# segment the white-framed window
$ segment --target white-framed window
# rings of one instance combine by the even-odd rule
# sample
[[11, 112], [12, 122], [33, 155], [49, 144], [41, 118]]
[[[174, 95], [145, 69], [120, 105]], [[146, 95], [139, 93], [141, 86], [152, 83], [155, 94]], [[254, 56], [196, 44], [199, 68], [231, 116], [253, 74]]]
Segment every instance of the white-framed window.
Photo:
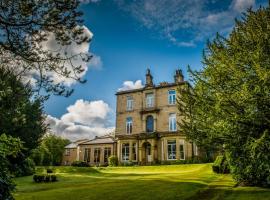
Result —
[[179, 143], [179, 148], [180, 160], [185, 160], [185, 141], [184, 140], [180, 140]]
[[100, 155], [101, 151], [100, 148], [95, 148], [94, 151], [94, 161], [96, 164], [100, 162]]
[[196, 144], [194, 142], [193, 144], [194, 156], [198, 156], [198, 148]]
[[169, 90], [168, 93], [168, 104], [171, 105], [175, 105], [176, 103], [176, 91], [174, 90]]
[[70, 156], [70, 149], [66, 149], [65, 152], [65, 156]]
[[132, 97], [133, 96], [127, 96], [127, 103], [126, 101], [127, 105], [126, 104], [127, 108], [126, 106], [127, 111], [133, 110], [133, 105], [134, 101]]
[[131, 134], [132, 132], [133, 122], [132, 117], [127, 117], [126, 122], [126, 132], [127, 134]]
[[149, 108], [154, 107], [154, 94], [153, 93], [149, 93], [147, 94], [146, 95], [146, 107]]
[[174, 132], [172, 131], [177, 131], [176, 115], [175, 113], [171, 113], [170, 115], [169, 113], [169, 131]]
[[109, 158], [111, 155], [111, 147], [105, 147], [104, 150], [104, 162], [107, 163], [109, 159]]
[[168, 152], [167, 159], [170, 160], [175, 160], [176, 158], [176, 140], [168, 140], [167, 143], [167, 149], [168, 147], [167, 152]]
[[84, 161], [86, 162], [90, 162], [90, 158], [91, 152], [90, 148], [85, 148], [84, 151]]
[[122, 161], [129, 161], [129, 143], [125, 143], [123, 144], [122, 145]]

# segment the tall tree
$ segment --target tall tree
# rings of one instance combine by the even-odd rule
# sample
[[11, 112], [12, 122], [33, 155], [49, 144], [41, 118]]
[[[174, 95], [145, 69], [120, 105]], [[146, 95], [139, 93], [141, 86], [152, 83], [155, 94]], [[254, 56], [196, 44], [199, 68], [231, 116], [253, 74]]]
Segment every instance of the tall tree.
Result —
[[47, 129], [47, 125], [45, 123], [45, 117], [43, 113], [42, 107], [43, 99], [39, 97], [34, 97], [31, 89], [28, 85], [24, 85], [18, 77], [13, 74], [13, 72], [4, 67], [0, 67], [0, 133], [4, 133], [15, 138], [20, 138], [23, 144], [24, 148], [20, 151], [16, 157], [8, 156], [9, 162], [9, 168], [16, 176], [27, 175], [33, 173], [33, 165], [31, 160], [27, 159], [30, 154], [32, 149], [36, 148], [39, 144], [42, 137], [45, 133]]
[[40, 145], [37, 149], [34, 149], [31, 156], [37, 165], [46, 165], [44, 166], [51, 165], [61, 165], [63, 155], [65, 146], [70, 143], [70, 141], [54, 135], [46, 135], [42, 140], [41, 144]]
[[190, 71], [194, 85], [193, 89], [189, 90], [187, 86], [179, 89], [183, 94], [179, 99], [179, 109], [182, 114], [183, 120], [179, 123], [183, 130], [187, 133], [188, 137], [200, 145], [211, 148], [212, 147], [223, 149], [228, 157], [235, 180], [239, 183], [254, 185], [270, 185], [270, 161], [269, 157], [270, 143], [269, 131], [270, 127], [270, 9], [269, 8], [259, 8], [256, 12], [250, 9], [245, 13], [240, 21], [236, 21], [235, 27], [227, 39], [219, 35], [212, 41], [208, 43], [207, 47], [204, 52], [203, 62], [204, 66], [203, 70], [199, 71]]
[[[90, 56], [86, 53], [67, 52], [70, 45], [89, 43], [93, 35], [85, 33], [85, 29], [82, 25], [81, 17], [82, 13], [78, 10], [80, 0], [0, 0], [0, 62], [6, 64], [6, 66], [15, 68], [18, 75], [28, 76], [34, 78], [37, 82], [35, 83], [36, 89], [42, 88], [49, 92], [66, 96], [70, 95], [72, 91], [67, 89], [61, 82], [56, 82], [51, 78], [54, 74], [62, 78], [68, 78], [76, 80], [80, 82], [85, 82], [79, 76], [85, 69], [75, 61], [79, 59], [88, 63]], [[53, 49], [47, 48], [46, 41], [51, 43], [55, 40], [55, 45]]]
[[8, 166], [9, 166], [9, 162], [8, 157], [12, 156], [12, 157], [16, 158], [16, 157], [21, 150], [22, 149], [22, 145], [21, 141], [17, 138], [14, 138], [10, 136], [4, 135], [6, 134], [1, 134], [0, 137], [0, 187], [0, 199], [8, 200], [12, 200], [13, 198], [11, 192], [15, 189], [15, 185], [11, 179], [11, 175]]
[[41, 137], [45, 134], [47, 127], [45, 123], [45, 117], [43, 113], [43, 106], [42, 108], [43, 98], [33, 97], [33, 93], [31, 89], [28, 85], [25, 86], [18, 77], [14, 75], [12, 71], [9, 70], [4, 67], [0, 67], [0, 132], [11, 136], [20, 138], [28, 152], [33, 149], [37, 147], [40, 141]]

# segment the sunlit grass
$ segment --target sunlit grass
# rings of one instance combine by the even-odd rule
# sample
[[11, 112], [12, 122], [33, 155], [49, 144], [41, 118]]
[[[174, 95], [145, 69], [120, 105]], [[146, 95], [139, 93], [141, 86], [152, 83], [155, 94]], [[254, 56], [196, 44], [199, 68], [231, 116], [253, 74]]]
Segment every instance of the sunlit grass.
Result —
[[[218, 175], [213, 173], [211, 169], [211, 164], [195, 164], [193, 165], [181, 165], [130, 167], [109, 167], [95, 168], [57, 167], [54, 170], [59, 178], [59, 181], [55, 183], [34, 183], [31, 176], [19, 178], [15, 180], [17, 184], [17, 190], [14, 194], [15, 198], [19, 200], [38, 199], [38, 200], [57, 199], [71, 200], [82, 199], [89, 199], [93, 200], [100, 199], [114, 199], [119, 200], [126, 199], [130, 200], [159, 199], [165, 200], [170, 199], [254, 199], [258, 200], [265, 199], [269, 199], [270, 194], [270, 190], [266, 189], [246, 187], [236, 188], [235, 184], [230, 175]], [[38, 168], [38, 172], [42, 172], [45, 168]]]

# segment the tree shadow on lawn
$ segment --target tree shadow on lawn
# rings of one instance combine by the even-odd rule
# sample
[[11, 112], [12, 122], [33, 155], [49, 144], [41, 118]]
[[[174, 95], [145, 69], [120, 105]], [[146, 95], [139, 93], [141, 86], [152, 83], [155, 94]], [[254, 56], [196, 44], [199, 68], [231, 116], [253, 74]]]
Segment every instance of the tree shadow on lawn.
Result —
[[193, 195], [201, 189], [207, 187], [207, 185], [201, 183], [185, 182], [174, 182], [159, 180], [127, 180], [123, 179], [105, 180], [95, 182], [90, 179], [88, 183], [80, 183], [65, 185], [59, 184], [57, 183], [49, 185], [52, 187], [48, 188], [49, 184], [44, 185], [47, 189], [40, 187], [35, 190], [31, 189], [22, 191], [18, 190], [18, 191], [15, 195], [16, 199], [37, 199], [41, 200], [54, 199], [63, 199], [67, 200], [70, 199], [74, 200], [81, 199], [98, 200], [102, 199], [111, 200], [156, 200], [164, 200], [185, 199]]
[[203, 200], [235, 200], [233, 199], [242, 200], [269, 200], [270, 198], [270, 189], [262, 188], [242, 187], [238, 188], [232, 187], [230, 187], [226, 185], [219, 185], [217, 186], [212, 186], [205, 188], [201, 189], [194, 195], [189, 198], [186, 199], [189, 200], [198, 200], [196, 199]]

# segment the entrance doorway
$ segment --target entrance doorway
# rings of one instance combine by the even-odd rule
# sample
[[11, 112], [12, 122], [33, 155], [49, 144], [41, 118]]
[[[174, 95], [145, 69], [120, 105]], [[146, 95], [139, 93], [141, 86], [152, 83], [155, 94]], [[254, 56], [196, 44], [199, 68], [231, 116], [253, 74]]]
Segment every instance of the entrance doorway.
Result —
[[153, 160], [151, 153], [151, 144], [149, 142], [145, 142], [143, 145], [143, 152], [144, 156], [143, 157], [143, 162], [144, 160], [146, 164], [147, 163], [154, 161]]

